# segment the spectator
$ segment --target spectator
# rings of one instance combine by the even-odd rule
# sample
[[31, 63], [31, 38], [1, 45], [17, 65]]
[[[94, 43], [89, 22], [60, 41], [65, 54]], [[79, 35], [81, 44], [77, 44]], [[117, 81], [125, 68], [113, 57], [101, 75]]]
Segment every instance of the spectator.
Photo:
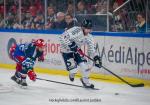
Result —
[[58, 12], [57, 15], [57, 20], [53, 23], [52, 28], [55, 29], [65, 29], [66, 28], [65, 15], [63, 12]]
[[35, 29], [40, 30], [44, 29], [43, 28], [43, 25], [39, 23], [36, 23], [35, 25]]
[[33, 5], [32, 4], [29, 8], [29, 11], [32, 17], [35, 17], [37, 13], [36, 7]]
[[117, 9], [119, 6], [118, 2], [114, 2], [113, 5], [113, 10]]
[[[123, 31], [124, 27], [123, 26], [123, 22], [122, 15], [123, 17], [122, 10], [117, 10], [119, 11], [115, 12], [114, 17], [114, 23], [111, 27], [111, 31]], [[119, 7], [119, 6], [118, 2], [114, 2], [113, 7], [112, 6], [113, 10], [114, 10]]]
[[47, 12], [47, 22], [44, 27], [45, 27], [46, 31], [47, 30], [52, 28], [52, 24], [56, 21], [56, 16], [54, 8], [54, 5], [53, 7], [51, 3], [48, 7]]
[[102, 3], [101, 2], [97, 2], [95, 6], [96, 10], [96, 15], [101, 14], [102, 14]]
[[[21, 18], [22, 16], [21, 20], [22, 18], [21, 22], [24, 28], [27, 29], [29, 29], [29, 26], [28, 28], [26, 27], [30, 25], [29, 24], [31, 25], [31, 15], [28, 10], [27, 12], [26, 10], [26, 13], [22, 13]], [[30, 26], [30, 28], [31, 28], [31, 27]]]
[[101, 13], [104, 14], [108, 13], [107, 12], [107, 1], [104, 1], [102, 5]]
[[52, 23], [50, 22], [46, 24], [45, 25], [45, 29], [48, 30], [52, 28]]
[[115, 0], [116, 3], [117, 1], [118, 6], [122, 5], [124, 2], [124, 0]]
[[33, 29], [37, 29], [38, 27], [38, 29], [42, 28], [42, 24], [44, 27], [44, 18], [42, 14], [40, 13], [39, 12], [35, 18], [33, 18], [31, 25], [32, 30]]
[[3, 18], [2, 14], [0, 14], [0, 28], [4, 27], [4, 16]]
[[69, 2], [67, 9], [66, 14], [71, 14], [73, 17], [74, 13], [73, 15], [74, 11], [74, 5], [70, 3]]
[[85, 7], [85, 3], [83, 1], [79, 1], [77, 5], [77, 14], [87, 14], [87, 11]]
[[66, 27], [67, 29], [71, 28], [75, 25], [75, 21], [73, 20], [73, 16], [69, 14], [68, 13], [65, 17]]
[[19, 22], [19, 18], [20, 17], [16, 16], [14, 21], [13, 28], [14, 29], [22, 29], [23, 28], [21, 24]]
[[141, 13], [140, 12], [137, 16], [137, 22], [138, 22], [136, 26], [136, 32], [145, 33], [146, 31], [146, 27], [145, 14]]
[[4, 15], [4, 6], [2, 6], [4, 5], [0, 6], [0, 14], [3, 15]]
[[9, 29], [13, 28], [14, 20], [15, 22], [15, 17], [12, 13], [8, 13], [6, 17], [5, 23], [5, 27]]
[[31, 24], [29, 22], [25, 24], [24, 29], [31, 29]]
[[14, 6], [11, 6], [10, 10], [12, 14], [16, 15], [17, 13], [17, 9], [16, 5], [12, 5]]
[[54, 8], [53, 6], [49, 6], [47, 10], [47, 20], [48, 24], [50, 22], [54, 23], [52, 22], [56, 21], [56, 17], [55, 13]]
[[39, 14], [39, 12], [42, 13], [44, 12], [44, 8], [41, 0], [35, 0], [35, 4], [36, 10]]

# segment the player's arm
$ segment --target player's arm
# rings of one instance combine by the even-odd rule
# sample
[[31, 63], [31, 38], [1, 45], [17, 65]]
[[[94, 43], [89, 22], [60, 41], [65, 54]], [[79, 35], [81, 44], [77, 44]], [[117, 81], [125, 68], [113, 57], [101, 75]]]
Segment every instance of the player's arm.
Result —
[[87, 45], [87, 49], [88, 57], [89, 55], [92, 59], [94, 57], [96, 52], [95, 47], [94, 40], [92, 36], [90, 36], [86, 38]]
[[60, 39], [61, 44], [63, 47], [64, 48], [71, 48], [69, 49], [73, 52], [76, 52], [78, 47], [77, 45], [78, 39], [79, 41], [80, 36], [79, 36], [81, 32], [81, 29], [78, 27], [74, 27], [70, 29], [65, 31], [61, 36]]
[[[87, 43], [88, 51], [87, 51], [89, 56], [94, 59], [95, 63], [94, 61], [94, 64], [96, 67], [101, 67], [102, 63], [101, 58], [100, 56], [96, 55], [96, 51], [93, 37], [91, 36], [90, 35], [87, 39]], [[93, 65], [93, 63], [90, 59], [89, 61], [89, 65]]]
[[60, 38], [60, 41], [64, 48], [68, 48], [71, 50], [69, 51], [76, 52], [78, 47], [74, 39], [75, 39], [73, 35], [72, 37], [72, 33], [71, 36], [67, 31], [63, 33]]
[[44, 52], [43, 50], [38, 58], [39, 63], [40, 62], [44, 62], [45, 58], [44, 57]]
[[76, 27], [74, 27], [70, 32], [69, 30], [70, 36], [70, 41], [69, 45], [68, 45], [71, 51], [76, 52], [77, 52], [77, 48], [78, 49], [82, 50], [78, 47], [77, 43], [78, 45], [80, 38], [82, 38], [83, 34], [82, 36], [83, 33], [81, 29], [82, 28]]
[[27, 48], [28, 48], [28, 44], [26, 42], [25, 44], [21, 44], [18, 46], [20, 51], [24, 52], [24, 54]]

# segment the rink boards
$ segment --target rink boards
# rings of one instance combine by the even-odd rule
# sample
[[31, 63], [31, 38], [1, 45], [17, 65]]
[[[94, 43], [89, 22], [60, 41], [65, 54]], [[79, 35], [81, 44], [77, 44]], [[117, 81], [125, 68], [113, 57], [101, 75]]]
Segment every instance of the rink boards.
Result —
[[[93, 33], [95, 41], [95, 44], [98, 44], [100, 53], [101, 58], [102, 56], [103, 65], [108, 68], [112, 71], [121, 76], [122, 76], [130, 78], [135, 78], [144, 80], [149, 81], [150, 79], [150, 34], [125, 33], [107, 33], [95, 32]], [[15, 62], [11, 60], [10, 59], [8, 55], [8, 50], [13, 43], [20, 43], [29, 42], [34, 39], [41, 38], [43, 38], [46, 42], [46, 46], [44, 56], [45, 54], [45, 60], [43, 63], [37, 62], [36, 65], [36, 71], [43, 73], [67, 75], [65, 68], [64, 62], [60, 53], [59, 35], [63, 32], [59, 31], [30, 31], [24, 30], [26, 31], [20, 30], [13, 31], [5, 32], [9, 30], [0, 30], [0, 53], [1, 51], [0, 60], [0, 67], [11, 68], [15, 68]], [[114, 79], [105, 70], [94, 67], [92, 71], [92, 73], [91, 77], [95, 78]], [[86, 49], [86, 45], [83, 49], [83, 50]], [[132, 80], [135, 81], [135, 79]]]

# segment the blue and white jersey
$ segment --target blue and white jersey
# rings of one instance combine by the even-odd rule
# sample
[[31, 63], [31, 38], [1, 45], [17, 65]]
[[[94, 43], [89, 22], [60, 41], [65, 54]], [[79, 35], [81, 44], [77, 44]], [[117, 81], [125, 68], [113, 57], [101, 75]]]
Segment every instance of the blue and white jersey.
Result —
[[76, 27], [70, 28], [70, 29], [65, 31], [60, 37], [60, 44], [61, 52], [66, 53], [67, 53], [71, 52], [69, 46], [67, 45], [71, 45], [72, 42], [75, 42], [80, 49], [82, 47], [80, 46], [86, 45], [87, 47], [87, 52], [89, 56], [93, 58], [95, 54], [95, 46], [93, 36], [90, 34], [89, 34], [85, 36], [81, 27], [74, 26]]
[[26, 58], [33, 58], [31, 59], [36, 60], [36, 58], [42, 56], [43, 54], [43, 52], [41, 52], [37, 50], [36, 51], [36, 46], [32, 43], [24, 43], [26, 44], [21, 44], [17, 45], [15, 50], [14, 53], [14, 57], [19, 56], [24, 56]]

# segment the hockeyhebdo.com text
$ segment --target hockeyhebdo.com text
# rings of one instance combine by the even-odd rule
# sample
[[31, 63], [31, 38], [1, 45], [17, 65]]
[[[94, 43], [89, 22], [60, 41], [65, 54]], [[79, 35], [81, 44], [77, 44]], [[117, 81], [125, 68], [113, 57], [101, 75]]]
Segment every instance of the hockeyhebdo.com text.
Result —
[[150, 52], [146, 51], [143, 51], [145, 50], [141, 48], [131, 47], [119, 46], [119, 47], [114, 45], [110, 45], [110, 47], [107, 47], [107, 50], [106, 47], [102, 47], [101, 52], [100, 50], [100, 55], [102, 59], [106, 59], [110, 62], [113, 63], [126, 64], [137, 65], [137, 69], [139, 70], [141, 66], [142, 67], [148, 65], [150, 65]]
[[49, 101], [50, 102], [60, 103], [63, 102], [101, 102], [101, 99], [97, 98], [50, 98]]

